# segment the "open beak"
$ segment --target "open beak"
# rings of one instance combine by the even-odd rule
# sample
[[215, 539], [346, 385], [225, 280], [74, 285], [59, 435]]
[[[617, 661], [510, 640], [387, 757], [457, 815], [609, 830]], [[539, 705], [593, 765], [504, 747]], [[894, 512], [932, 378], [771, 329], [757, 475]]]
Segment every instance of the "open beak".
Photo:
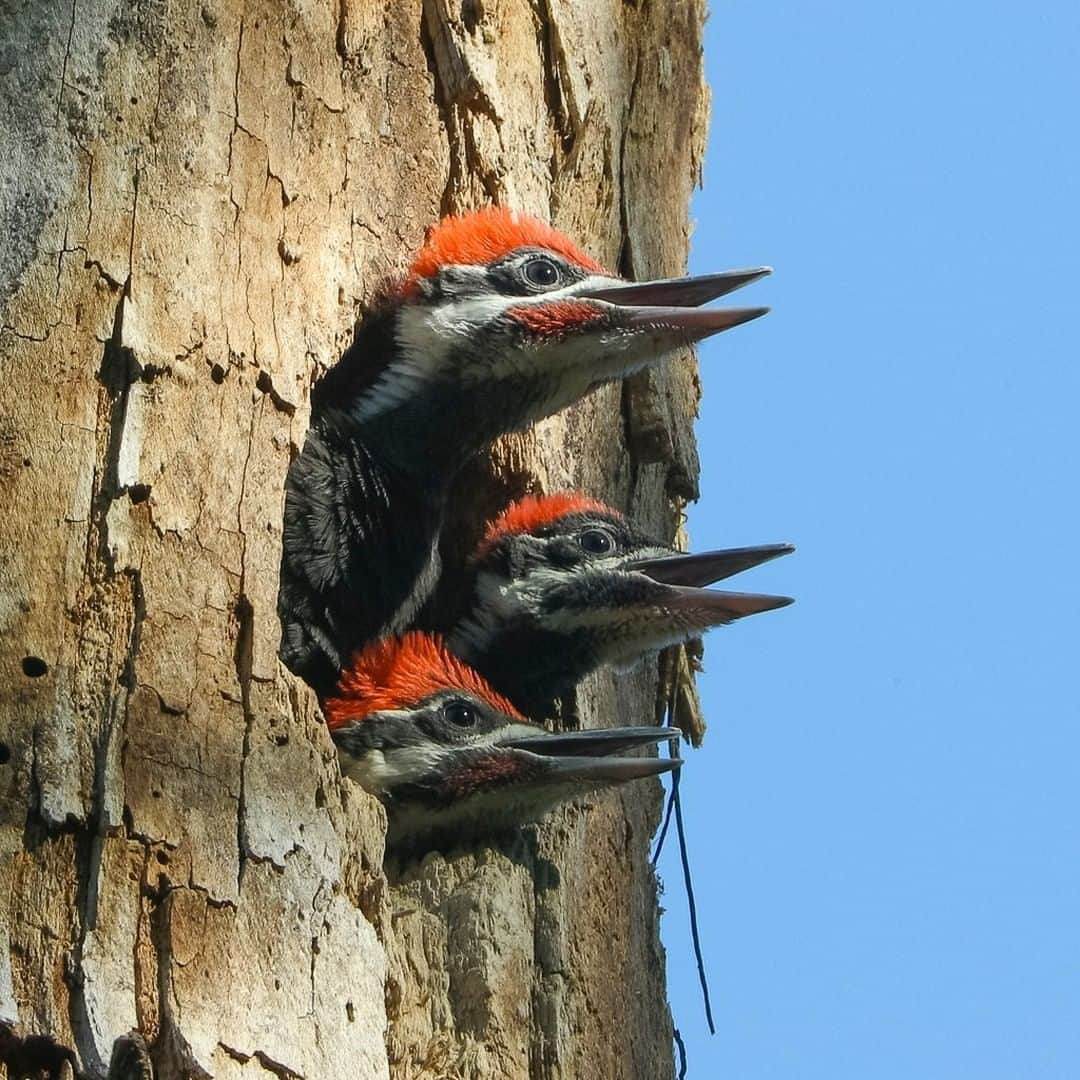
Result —
[[629, 329], [678, 332], [688, 344], [762, 316], [769, 311], [768, 307], [707, 309], [700, 306], [771, 273], [771, 267], [760, 267], [693, 277], [614, 285], [580, 293], [581, 299], [593, 299], [614, 305], [618, 310], [621, 324]]
[[636, 560], [625, 565], [624, 569], [641, 573], [659, 583], [674, 585], [703, 587], [793, 552], [796, 548], [789, 544], [766, 545], [718, 550], [696, 554], [681, 554]]
[[504, 748], [528, 752], [543, 758], [545, 763], [545, 776], [554, 779], [613, 783], [663, 774], [681, 765], [681, 760], [673, 758], [635, 757], [614, 756], [623, 751], [671, 739], [676, 735], [669, 729], [651, 727], [627, 727], [589, 730], [522, 737], [499, 744]]

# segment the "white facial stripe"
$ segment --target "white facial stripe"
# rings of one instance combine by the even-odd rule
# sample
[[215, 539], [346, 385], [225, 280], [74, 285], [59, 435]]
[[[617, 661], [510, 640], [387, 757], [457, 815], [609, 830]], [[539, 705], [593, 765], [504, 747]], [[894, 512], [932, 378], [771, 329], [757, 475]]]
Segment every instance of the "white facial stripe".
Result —
[[[397, 353], [394, 363], [385, 369], [370, 389], [366, 391], [353, 411], [354, 419], [363, 422], [392, 409], [419, 393], [423, 386], [446, 371], [451, 354], [458, 346], [474, 337], [478, 328], [498, 319], [510, 308], [537, 305], [574, 298], [582, 292], [622, 284], [618, 279], [595, 275], [548, 293], [524, 296], [473, 295], [435, 305], [427, 303], [409, 303], [402, 307], [397, 324]], [[583, 341], [567, 355], [566, 342], [559, 343], [560, 365], [582, 374], [567, 390], [573, 395], [567, 400], [577, 400], [590, 386], [588, 360], [595, 360], [598, 350], [617, 345], [628, 336], [616, 333], [599, 340]], [[477, 371], [478, 375], [497, 378], [536, 367], [535, 352], [526, 359], [517, 349], [507, 349], [493, 357], [494, 363]], [[460, 267], [459, 271], [472, 270], [482, 277], [485, 268]]]
[[528, 613], [539, 616], [544, 595], [553, 589], [565, 585], [571, 574], [581, 573], [580, 569], [568, 571], [542, 567], [532, 571], [523, 578], [507, 581], [490, 572], [481, 572], [478, 576], [475, 593], [477, 601], [469, 619], [454, 632], [469, 642], [479, 646], [491, 639], [503, 623], [517, 614]]
[[[508, 620], [530, 614], [546, 629], [563, 634], [579, 628], [625, 626], [642, 619], [651, 629], [644, 637], [655, 636], [657, 628], [649, 609], [612, 605], [593, 604], [544, 611], [544, 599], [554, 591], [578, 583], [586, 590], [588, 578], [603, 579], [620, 570], [626, 561], [626, 555], [617, 555], [571, 568], [557, 569], [545, 566], [532, 570], [522, 578], [507, 581], [491, 571], [478, 574], [475, 594], [476, 602], [468, 618], [455, 629], [451, 643], [454, 648], [464, 648], [474, 655], [485, 650], [489, 642], [496, 637]], [[678, 625], [664, 645], [681, 641], [705, 628], [705, 624], [688, 613], [669, 612], [670, 619]], [[655, 547], [635, 552], [635, 558], [670, 556], [670, 549]]]
[[573, 576], [582, 576], [597, 568], [614, 568], [620, 560], [611, 558], [588, 566], [560, 570], [543, 566], [532, 571], [522, 578], [507, 581], [492, 572], [481, 572], [478, 576], [475, 591], [476, 602], [468, 618], [458, 625], [451, 634], [450, 645], [453, 651], [463, 653], [466, 658], [482, 653], [510, 619], [529, 613], [545, 626], [560, 631], [583, 623], [575, 611], [541, 615], [544, 596], [554, 589], [564, 587]]
[[408, 780], [437, 768], [448, 754], [447, 749], [431, 742], [419, 745], [395, 748], [386, 753], [379, 750], [370, 750], [358, 758], [344, 752], [339, 754], [342, 772], [373, 794], [381, 794], [404, 780]]
[[[424, 738], [416, 743], [371, 749], [356, 757], [339, 746], [339, 759], [342, 772], [372, 793], [380, 795], [400, 784], [416, 780], [434, 771], [452, 769], [454, 756], [461, 751], [497, 746], [511, 739], [543, 735], [545, 730], [539, 726], [522, 722], [510, 722], [492, 731], [482, 732], [450, 745]], [[360, 723], [391, 722], [395, 720], [413, 723], [411, 710], [394, 710], [380, 713], [378, 717]], [[453, 696], [452, 692], [447, 692], [446, 697]]]
[[569, 634], [592, 628], [607, 631], [594, 638], [603, 662], [621, 668], [630, 666], [640, 659], [668, 646], [685, 642], [708, 628], [688, 614], [665, 609], [661, 618], [659, 608], [591, 604], [585, 607], [557, 608], [540, 616], [541, 625], [552, 632]]

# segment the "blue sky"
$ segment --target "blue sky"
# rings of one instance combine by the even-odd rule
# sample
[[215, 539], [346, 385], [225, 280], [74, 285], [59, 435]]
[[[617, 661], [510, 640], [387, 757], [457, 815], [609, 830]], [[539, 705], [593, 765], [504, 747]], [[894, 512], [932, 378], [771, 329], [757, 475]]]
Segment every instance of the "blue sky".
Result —
[[673, 843], [662, 860], [671, 999], [695, 1078], [1073, 1080], [1080, 1075], [1080, 721], [1077, 674], [1080, 351], [1077, 346], [1080, 5], [761, 3], [714, 3], [705, 41], [714, 117], [691, 261], [696, 272], [769, 262], [777, 273], [739, 296], [739, 302], [772, 304], [768, 318], [726, 334], [702, 348], [702, 498], [689, 518], [695, 548], [791, 540], [799, 552], [741, 578], [739, 588], [795, 594], [798, 605], [711, 634], [701, 688], [710, 729], [704, 750], [689, 753], [682, 786], [718, 1033], [711, 1039], [704, 1026]]

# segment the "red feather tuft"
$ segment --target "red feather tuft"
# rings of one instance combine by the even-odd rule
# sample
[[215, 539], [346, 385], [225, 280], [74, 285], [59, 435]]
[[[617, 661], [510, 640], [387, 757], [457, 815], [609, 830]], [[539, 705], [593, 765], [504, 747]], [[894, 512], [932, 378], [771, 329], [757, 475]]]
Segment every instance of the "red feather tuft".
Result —
[[505, 313], [537, 337], [555, 337], [580, 330], [589, 325], [606, 321], [606, 315], [595, 306], [581, 301], [557, 301], [511, 308]]
[[388, 638], [369, 645], [356, 655], [350, 667], [342, 674], [335, 695], [323, 700], [322, 707], [330, 731], [367, 718], [372, 713], [416, 706], [437, 692], [460, 690], [478, 697], [492, 707], [518, 720], [524, 719], [510, 701], [500, 695], [475, 671], [445, 649], [441, 636], [412, 631], [399, 638]]
[[563, 234], [537, 219], [503, 207], [490, 207], [460, 216], [446, 218], [429, 230], [425, 243], [411, 265], [408, 284], [433, 275], [443, 266], [484, 264], [522, 247], [545, 248], [594, 273], [608, 273], [602, 265], [588, 256]]
[[470, 766], [447, 777], [447, 786], [456, 798], [465, 798], [479, 790], [489, 790], [501, 782], [526, 780], [544, 768], [534, 761], [531, 766], [526, 759], [504, 755], [492, 755], [478, 758]]
[[489, 523], [483, 539], [477, 548], [476, 557], [483, 558], [500, 539], [508, 535], [530, 533], [574, 513], [585, 512], [596, 512], [620, 518], [621, 514], [612, 508], [579, 492], [567, 491], [545, 496], [528, 496], [513, 503]]

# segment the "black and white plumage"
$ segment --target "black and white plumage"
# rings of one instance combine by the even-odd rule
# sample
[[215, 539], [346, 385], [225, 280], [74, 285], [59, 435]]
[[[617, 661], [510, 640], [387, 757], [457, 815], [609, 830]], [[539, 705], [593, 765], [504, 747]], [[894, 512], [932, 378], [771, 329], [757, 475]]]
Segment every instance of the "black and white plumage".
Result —
[[527, 498], [513, 504], [491, 523], [474, 560], [475, 583], [469, 613], [447, 634], [448, 647], [528, 715], [544, 715], [554, 698], [566, 694], [585, 676], [604, 665], [626, 667], [642, 656], [701, 634], [704, 630], [792, 603], [788, 597], [713, 590], [703, 587], [795, 550], [786, 544], [720, 550], [695, 555], [681, 554], [640, 533], [619, 512], [574, 491]]
[[623, 756], [624, 752], [669, 739], [671, 732], [656, 728], [612, 728], [554, 734], [526, 720], [509, 701], [497, 694], [478, 674], [447, 651], [439, 637], [413, 631], [399, 638], [383, 639], [358, 652], [323, 707], [344, 773], [384, 802], [388, 815], [388, 845], [400, 851], [466, 845], [538, 820], [558, 804], [616, 784], [662, 774], [682, 763], [670, 758]]
[[493, 209], [446, 221], [432, 231], [404, 281], [384, 291], [358, 327], [352, 345], [312, 390], [311, 424], [307, 439], [287, 476], [279, 607], [282, 661], [322, 694], [329, 693], [350, 656], [367, 642], [409, 627], [440, 573], [437, 548], [448, 490], [461, 467], [500, 435], [520, 429], [572, 403], [596, 387], [663, 358], [677, 348], [763, 314], [767, 309], [707, 309], [697, 306], [766, 274], [766, 269], [632, 285], [614, 277], [549, 226], [506, 210]]

